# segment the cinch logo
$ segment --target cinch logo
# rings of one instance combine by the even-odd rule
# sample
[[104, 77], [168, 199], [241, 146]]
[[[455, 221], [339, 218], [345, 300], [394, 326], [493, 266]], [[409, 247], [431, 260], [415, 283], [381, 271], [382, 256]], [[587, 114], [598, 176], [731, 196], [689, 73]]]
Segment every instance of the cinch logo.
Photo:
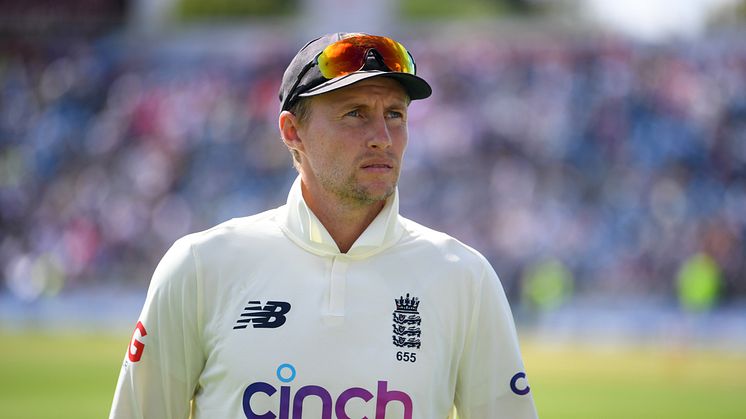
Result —
[[516, 394], [522, 396], [528, 394], [530, 391], [530, 386], [526, 385], [522, 388], [518, 388], [518, 380], [522, 379], [525, 381], [527, 375], [523, 372], [518, 372], [511, 378], [510, 385], [511, 390]]
[[[281, 385], [280, 390], [280, 405], [278, 414], [280, 419], [301, 419], [303, 414], [303, 401], [308, 397], [317, 397], [321, 400], [322, 410], [320, 416], [313, 415], [322, 419], [332, 419], [332, 407], [337, 419], [351, 419], [344, 409], [349, 401], [354, 398], [362, 399], [366, 403], [374, 399], [374, 393], [359, 387], [345, 389], [333, 402], [332, 396], [327, 390], [320, 386], [314, 385], [303, 386], [293, 394], [290, 385]], [[379, 380], [377, 386], [374, 419], [385, 419], [386, 407], [390, 402], [397, 402], [402, 404], [404, 409], [404, 419], [413, 419], [413, 405], [410, 396], [405, 392], [393, 390], [388, 390], [388, 382]], [[256, 382], [249, 385], [245, 390], [243, 396], [243, 409], [247, 419], [273, 419], [278, 417], [274, 411], [255, 412], [251, 405], [251, 401], [255, 394], [262, 393], [267, 396], [273, 396], [277, 391], [277, 387], [265, 382]], [[277, 370], [277, 378], [282, 382], [287, 384], [292, 382], [296, 376], [296, 369], [290, 364], [281, 364]]]
[[261, 306], [261, 301], [249, 301], [248, 306], [244, 308], [244, 312], [240, 316], [233, 329], [245, 329], [249, 323], [253, 323], [253, 328], [277, 328], [283, 325], [286, 321], [285, 315], [291, 310], [291, 304], [287, 302], [277, 301], [267, 301], [267, 305]]

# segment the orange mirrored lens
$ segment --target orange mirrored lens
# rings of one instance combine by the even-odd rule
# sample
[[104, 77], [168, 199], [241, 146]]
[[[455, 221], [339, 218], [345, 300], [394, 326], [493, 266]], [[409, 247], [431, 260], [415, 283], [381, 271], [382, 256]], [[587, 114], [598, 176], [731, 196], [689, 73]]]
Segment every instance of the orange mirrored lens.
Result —
[[414, 74], [415, 70], [414, 62], [405, 48], [399, 43], [389, 38], [369, 35], [360, 35], [347, 38], [330, 45], [324, 49], [317, 59], [320, 71], [325, 78], [330, 79], [342, 76], [360, 70], [364, 65], [366, 56], [371, 49], [375, 49], [382, 57], [385, 65], [392, 71]]

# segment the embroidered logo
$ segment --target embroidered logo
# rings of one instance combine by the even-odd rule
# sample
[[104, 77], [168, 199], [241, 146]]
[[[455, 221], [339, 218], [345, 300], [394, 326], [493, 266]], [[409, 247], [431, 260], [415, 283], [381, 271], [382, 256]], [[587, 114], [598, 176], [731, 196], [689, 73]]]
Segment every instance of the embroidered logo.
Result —
[[419, 349], [421, 346], [421, 318], [418, 311], [418, 307], [420, 302], [417, 297], [411, 297], [409, 293], [405, 296], [395, 300], [396, 308], [393, 313], [393, 344], [398, 347], [403, 348], [414, 348]]
[[263, 307], [260, 301], [249, 301], [233, 329], [246, 329], [250, 323], [253, 328], [277, 328], [283, 325], [286, 321], [286, 314], [291, 310], [291, 304], [287, 302], [277, 301], [268, 301]]

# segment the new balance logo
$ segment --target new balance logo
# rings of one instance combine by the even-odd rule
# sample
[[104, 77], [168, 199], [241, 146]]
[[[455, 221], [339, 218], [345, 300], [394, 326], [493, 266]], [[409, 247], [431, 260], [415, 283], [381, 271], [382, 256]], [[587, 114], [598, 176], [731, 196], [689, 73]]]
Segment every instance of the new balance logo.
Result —
[[287, 302], [277, 301], [268, 301], [263, 307], [260, 301], [249, 301], [233, 329], [246, 329], [250, 323], [253, 328], [277, 328], [283, 325], [286, 321], [285, 315], [291, 310], [291, 304]]

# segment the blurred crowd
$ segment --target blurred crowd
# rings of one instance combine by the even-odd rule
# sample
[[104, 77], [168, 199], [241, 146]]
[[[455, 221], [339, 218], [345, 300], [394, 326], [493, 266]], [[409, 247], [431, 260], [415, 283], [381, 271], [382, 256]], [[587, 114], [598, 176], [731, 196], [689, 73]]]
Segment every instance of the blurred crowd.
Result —
[[[746, 45], [734, 36], [646, 45], [608, 36], [531, 38], [466, 35], [401, 39], [415, 55], [420, 73], [432, 84], [435, 93], [429, 100], [414, 102], [410, 109], [410, 139], [400, 186], [402, 215], [451, 234], [484, 253], [494, 265], [512, 299], [524, 295], [528, 273], [548, 262], [561, 268], [575, 295], [608, 299], [651, 297], [675, 300], [681, 269], [691, 258], [707, 256], [720, 283], [718, 295], [722, 302], [746, 297]], [[0, 53], [0, 291], [29, 301], [84, 286], [145, 286], [159, 258], [176, 238], [223, 221], [282, 205], [296, 172], [277, 132], [278, 88], [283, 69], [298, 47], [291, 39], [250, 46], [245, 53], [219, 54], [171, 45], [144, 45], [116, 37], [95, 40], [12, 46]]]

